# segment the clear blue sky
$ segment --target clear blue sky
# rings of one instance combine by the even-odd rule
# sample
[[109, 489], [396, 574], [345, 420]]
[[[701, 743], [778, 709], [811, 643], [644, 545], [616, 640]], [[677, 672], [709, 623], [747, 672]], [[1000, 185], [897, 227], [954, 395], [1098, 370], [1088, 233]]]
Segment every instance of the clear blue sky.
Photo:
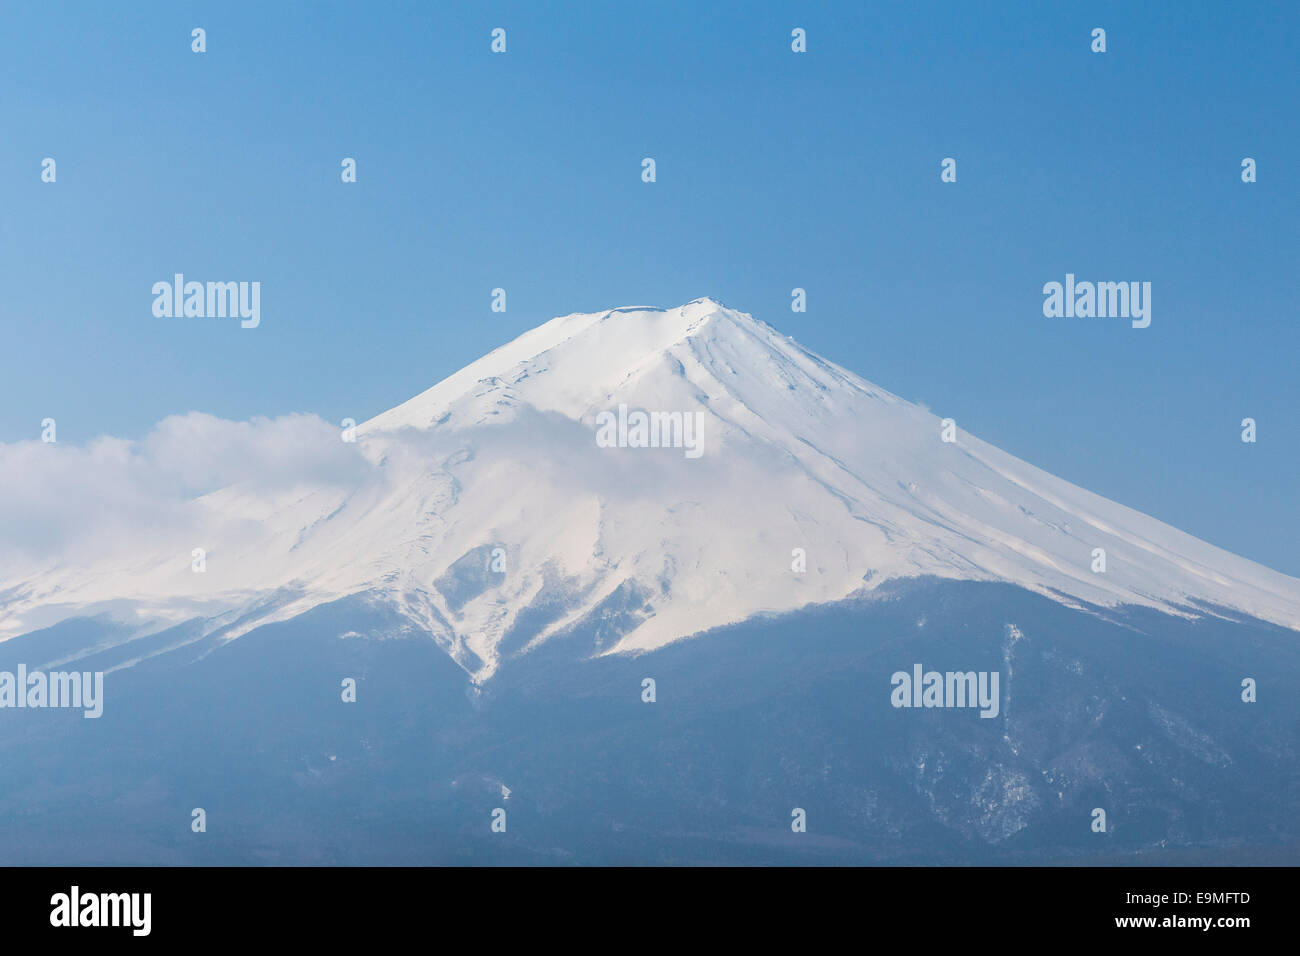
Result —
[[[7, 4], [0, 33], [0, 442], [36, 438], [43, 417], [57, 418], [61, 442], [141, 435], [165, 415], [196, 409], [235, 419], [302, 411], [361, 420], [399, 402], [552, 315], [635, 304], [670, 306], [707, 294], [768, 321], [820, 353], [1049, 471], [1292, 575], [1300, 575], [1300, 387], [1297, 383], [1300, 5], [1292, 3], [706, 4], [93, 4]], [[261, 281], [262, 327], [249, 331], [228, 320], [154, 318], [150, 286], [180, 270], [193, 279]], [[1041, 286], [1070, 272], [1084, 279], [1151, 281], [1154, 322], [1140, 332], [1121, 320], [1043, 318]], [[358, 184], [339, 182], [342, 157], [358, 159]], [[958, 183], [939, 182], [940, 159], [958, 159]], [[808, 54], [790, 53], [792, 27], [808, 30]], [[1259, 421], [1259, 443], [1240, 442], [1242, 417]], [[491, 55], [489, 31], [507, 29], [508, 53]], [[790, 312], [792, 287], [808, 289], [808, 313]], [[1258, 160], [1258, 183], [1240, 182], [1242, 157]], [[40, 160], [56, 158], [58, 183], [40, 183]], [[192, 27], [207, 29], [208, 53], [190, 52]], [[1092, 54], [1089, 32], [1105, 27], [1109, 52]], [[642, 157], [657, 159], [658, 183], [641, 183]], [[491, 313], [489, 292], [507, 288], [508, 312]]]

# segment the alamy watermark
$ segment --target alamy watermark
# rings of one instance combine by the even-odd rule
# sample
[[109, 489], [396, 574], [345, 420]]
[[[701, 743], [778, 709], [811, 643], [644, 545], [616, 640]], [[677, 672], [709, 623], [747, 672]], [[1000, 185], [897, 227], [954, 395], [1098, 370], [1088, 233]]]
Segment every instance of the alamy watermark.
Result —
[[1041, 288], [1044, 295], [1043, 312], [1044, 317], [1065, 317], [1132, 318], [1132, 328], [1147, 328], [1151, 322], [1151, 282], [1076, 281], [1073, 273], [1067, 273], [1064, 284], [1051, 280]]
[[256, 328], [260, 323], [260, 281], [200, 282], [194, 281], [186, 282], [182, 273], [176, 273], [172, 282], [160, 281], [153, 284], [152, 293], [155, 297], [152, 309], [154, 316], [159, 318], [182, 317], [212, 318], [239, 317], [241, 328]]
[[25, 664], [18, 664], [17, 673], [0, 670], [0, 708], [82, 708], [85, 718], [99, 718], [103, 712], [103, 672], [56, 672], [28, 671]]
[[891, 705], [896, 708], [925, 707], [979, 707], [981, 718], [996, 718], [1000, 709], [1000, 672], [952, 672], [924, 671], [921, 663], [915, 663], [911, 672], [897, 671], [891, 677]]
[[73, 884], [68, 893], [56, 893], [51, 898], [50, 926], [62, 928], [93, 927], [129, 927], [135, 937], [149, 936], [151, 929], [151, 892], [105, 893], [82, 892], [79, 886]]
[[601, 411], [596, 417], [596, 445], [602, 448], [682, 448], [687, 459], [699, 458], [703, 453], [703, 412], [672, 412], [629, 410], [627, 404], [620, 404], [616, 410]]

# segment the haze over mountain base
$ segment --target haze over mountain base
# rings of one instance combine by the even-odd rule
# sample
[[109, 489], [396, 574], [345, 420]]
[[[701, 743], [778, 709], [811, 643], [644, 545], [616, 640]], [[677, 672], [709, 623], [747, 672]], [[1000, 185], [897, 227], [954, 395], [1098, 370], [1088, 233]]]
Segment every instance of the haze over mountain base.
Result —
[[[925, 579], [886, 588], [872, 598], [739, 625], [640, 656], [590, 656], [599, 638], [590, 630], [574, 632], [508, 665], [481, 691], [426, 635], [404, 631], [401, 616], [361, 598], [338, 602], [234, 640], [193, 643], [109, 675], [108, 703], [99, 721], [56, 711], [0, 724], [0, 788], [9, 863], [606, 863], [1273, 862], [1296, 859], [1300, 702], [1283, 691], [1300, 677], [1294, 633], [1263, 622], [1207, 617], [1194, 621], [1134, 607], [1103, 615], [1074, 610], [1013, 586]], [[995, 720], [968, 709], [900, 710], [890, 705], [890, 674], [916, 663], [1002, 673], [1002, 707]], [[82, 621], [0, 645], [0, 668], [52, 647], [64, 653], [103, 637], [102, 625]], [[106, 649], [78, 660], [77, 668], [109, 669], [122, 653]], [[1240, 701], [1243, 675], [1262, 677], [1258, 703]], [[345, 674], [357, 678], [357, 703], [341, 703], [338, 684]], [[194, 807], [207, 811], [207, 832], [189, 830]], [[807, 833], [791, 832], [793, 809], [806, 810]], [[1091, 813], [1106, 809], [1108, 832], [1093, 833]], [[490, 832], [495, 808], [506, 810], [507, 832]], [[645, 677], [656, 680], [656, 702], [641, 700]]]

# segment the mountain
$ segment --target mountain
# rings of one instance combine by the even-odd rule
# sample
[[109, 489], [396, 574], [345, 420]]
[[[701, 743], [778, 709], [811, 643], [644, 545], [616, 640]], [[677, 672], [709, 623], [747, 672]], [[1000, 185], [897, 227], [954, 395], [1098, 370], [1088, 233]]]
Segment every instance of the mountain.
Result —
[[[940, 418], [815, 355], [762, 322], [705, 297], [675, 309], [629, 308], [554, 318], [356, 429], [354, 480], [268, 491], [248, 480], [201, 497], [206, 573], [192, 572], [188, 548], [167, 540], [103, 562], [87, 558], [0, 583], [0, 636], [107, 611], [142, 635], [196, 617], [228, 639], [346, 596], [364, 593], [397, 609], [405, 625], [430, 635], [479, 683], [488, 680], [507, 659], [591, 620], [601, 620], [595, 652], [648, 651], [709, 629], [870, 592], [886, 581], [917, 577], [1011, 583], [1076, 607], [1134, 605], [1190, 616], [1218, 606], [1293, 629], [1300, 628], [1300, 581], [1247, 561], [1036, 469], [963, 431], [958, 419], [946, 443]], [[698, 448], [599, 447], [599, 416], [623, 407], [699, 423]], [[1104, 549], [1105, 571], [1094, 570], [1094, 549]]]
[[[218, 467], [239, 443], [199, 457], [212, 432], [188, 417], [167, 432], [183, 463], [202, 456], [202, 493], [182, 505], [159, 501], [141, 533], [88, 534], [57, 558], [0, 564], [0, 682], [21, 667], [104, 673], [102, 717], [69, 710], [0, 708], [0, 862], [48, 864], [572, 864], [1295, 863], [1300, 854], [1300, 583], [1064, 482], [995, 449], [927, 412], [814, 355], [751, 317], [705, 298], [671, 310], [636, 308], [555, 318], [350, 433], [290, 422], [234, 480]], [[988, 706], [901, 706], [896, 681], [919, 670], [997, 681]]]

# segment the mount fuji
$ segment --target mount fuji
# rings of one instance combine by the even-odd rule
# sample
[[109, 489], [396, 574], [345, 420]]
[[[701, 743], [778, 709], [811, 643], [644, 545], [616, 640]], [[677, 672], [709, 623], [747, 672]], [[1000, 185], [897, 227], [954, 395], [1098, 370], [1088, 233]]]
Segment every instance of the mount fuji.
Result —
[[[227, 640], [342, 597], [366, 593], [436, 640], [477, 683], [489, 679], [504, 661], [597, 617], [603, 622], [598, 653], [644, 652], [713, 628], [870, 592], [889, 580], [920, 577], [1010, 583], [1075, 607], [1134, 605], [1190, 616], [1216, 606], [1300, 630], [1300, 583], [1040, 471], [954, 427], [945, 443], [940, 418], [809, 352], [761, 321], [705, 297], [674, 309], [629, 308], [560, 317], [532, 330], [355, 430], [356, 478], [348, 484], [298, 485], [269, 494], [254, 480], [215, 490], [192, 503], [206, 573], [192, 573], [189, 548], [167, 541], [136, 546], [130, 555], [31, 569], [0, 583], [0, 636], [108, 609], [142, 634], [199, 617]], [[621, 405], [654, 413], [698, 415], [702, 446], [698, 461], [667, 448], [597, 448], [595, 418]], [[1093, 570], [1097, 548], [1105, 550], [1105, 571]]]
[[[0, 723], [0, 823], [26, 821], [10, 842], [10, 862], [386, 862], [1036, 862], [1087, 859], [1295, 859], [1300, 707], [1286, 688], [1300, 678], [1300, 583], [1025, 464], [933, 414], [817, 356], [761, 321], [704, 297], [674, 309], [635, 307], [553, 318], [387, 412], [340, 432], [322, 423], [294, 431], [255, 472], [204, 490], [137, 533], [116, 533], [38, 560], [0, 559], [0, 664], [105, 672], [103, 719]], [[971, 713], [890, 706], [890, 675], [917, 665], [1001, 673], [1001, 705], [989, 721]], [[597, 441], [609, 415], [656, 422], [653, 442], [622, 427], [615, 443]], [[195, 841], [187, 823], [196, 805], [226, 823]], [[509, 812], [507, 834], [487, 829], [493, 808]], [[791, 807], [807, 810], [808, 832], [791, 832]], [[676, 441], [693, 422], [697, 456]], [[1094, 808], [1109, 814], [1109, 830], [1090, 829]], [[339, 700], [345, 680], [356, 682], [356, 703]]]

